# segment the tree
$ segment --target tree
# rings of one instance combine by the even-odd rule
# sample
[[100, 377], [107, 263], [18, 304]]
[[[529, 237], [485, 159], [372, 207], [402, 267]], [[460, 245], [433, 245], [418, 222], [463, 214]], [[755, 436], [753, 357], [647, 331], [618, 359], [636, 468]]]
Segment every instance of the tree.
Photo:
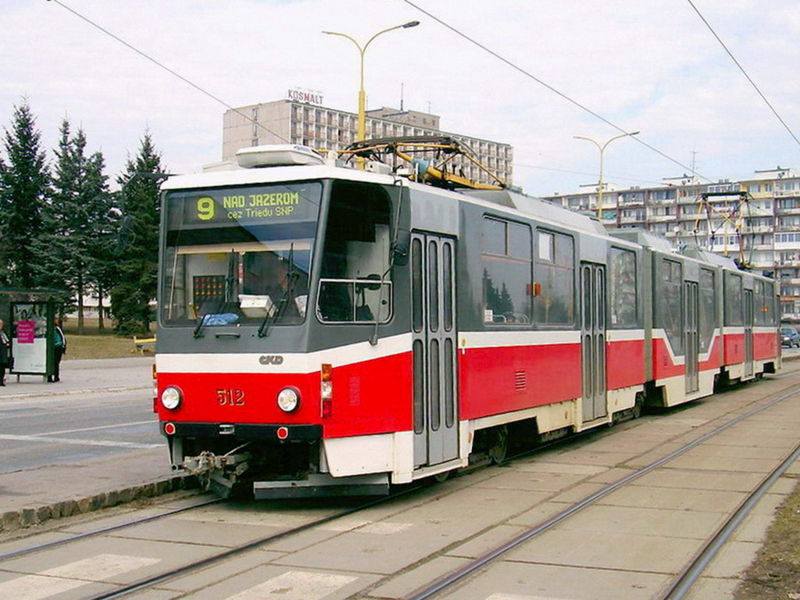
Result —
[[118, 241], [118, 228], [120, 217], [120, 211], [116, 201], [118, 196], [109, 192], [106, 177], [103, 173], [105, 169], [104, 157], [99, 151], [90, 157], [86, 172], [87, 189], [93, 190], [90, 209], [92, 217], [94, 241], [89, 250], [90, 262], [88, 270], [88, 281], [98, 297], [98, 306], [99, 330], [104, 331], [104, 311], [103, 300], [116, 283], [118, 272], [115, 253]]
[[124, 173], [119, 176], [122, 220], [120, 226], [120, 254], [117, 258], [118, 270], [117, 275], [118, 279], [111, 292], [113, 314], [117, 320], [117, 328], [120, 333], [148, 332], [151, 319], [150, 302], [155, 299], [157, 288], [158, 234], [160, 209], [159, 200], [159, 188], [163, 170], [160, 155], [154, 147], [150, 134], [146, 133], [141, 141], [139, 152], [135, 159], [129, 159]]
[[39, 240], [37, 249], [42, 257], [40, 279], [53, 287], [57, 285], [69, 291], [77, 301], [79, 334], [84, 332], [84, 298], [92, 287], [96, 261], [101, 259], [103, 255], [99, 251], [103, 243], [102, 234], [109, 210], [109, 194], [107, 178], [103, 173], [104, 159], [99, 152], [87, 158], [86, 151], [87, 140], [84, 132], [80, 129], [72, 136], [69, 120], [64, 119], [60, 129], [61, 136], [58, 147], [55, 152], [57, 159], [52, 180], [52, 195], [43, 212], [43, 234]]
[[37, 130], [28, 102], [15, 107], [11, 129], [5, 129], [4, 146], [8, 162], [0, 161], [0, 280], [7, 285], [30, 288], [41, 284], [37, 273], [36, 264], [39, 259], [35, 250], [38, 239], [42, 233], [42, 208], [48, 194], [49, 175], [45, 154], [41, 147], [41, 133]]

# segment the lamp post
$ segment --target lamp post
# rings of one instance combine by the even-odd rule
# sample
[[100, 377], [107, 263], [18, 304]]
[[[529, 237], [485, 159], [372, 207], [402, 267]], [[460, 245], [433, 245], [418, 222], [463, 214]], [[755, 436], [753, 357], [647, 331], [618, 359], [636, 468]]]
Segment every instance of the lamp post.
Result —
[[602, 220], [602, 206], [604, 187], [603, 177], [604, 157], [604, 152], [608, 145], [615, 140], [625, 137], [634, 136], [640, 133], [640, 131], [633, 131], [635, 132], [626, 133], [615, 136], [606, 141], [603, 145], [594, 140], [594, 139], [582, 136], [573, 136], [574, 138], [591, 142], [598, 148], [600, 154], [599, 177], [597, 214], [598, 220]]
[[364, 141], [366, 134], [366, 127], [364, 77], [364, 57], [367, 49], [371, 42], [381, 35], [390, 31], [414, 27], [419, 25], [419, 21], [411, 21], [406, 23], [388, 28], [380, 31], [375, 34], [362, 46], [358, 41], [348, 34], [330, 31], [323, 31], [324, 34], [333, 35], [344, 37], [353, 42], [356, 46], [360, 55], [360, 86], [358, 98], [358, 120], [357, 141]]

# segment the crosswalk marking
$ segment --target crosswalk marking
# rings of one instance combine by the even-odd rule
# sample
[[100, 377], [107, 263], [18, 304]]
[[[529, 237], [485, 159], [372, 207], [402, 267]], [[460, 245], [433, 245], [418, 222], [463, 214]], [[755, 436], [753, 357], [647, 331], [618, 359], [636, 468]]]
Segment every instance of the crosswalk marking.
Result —
[[21, 441], [28, 441], [53, 443], [112, 447], [119, 447], [141, 449], [160, 448], [164, 445], [158, 444], [150, 444], [112, 440], [107, 441], [103, 440], [81, 439], [53, 437], [49, 437], [45, 435], [24, 435], [0, 434], [0, 440]]
[[341, 588], [357, 579], [357, 577], [301, 571], [289, 571], [226, 599], [231, 600], [319, 600]]
[[161, 559], [111, 554], [101, 554], [95, 556], [45, 570], [37, 574], [18, 577], [0, 584], [0, 598], [7, 598], [15, 600], [42, 600], [66, 592], [93, 582], [101, 581], [157, 563]]

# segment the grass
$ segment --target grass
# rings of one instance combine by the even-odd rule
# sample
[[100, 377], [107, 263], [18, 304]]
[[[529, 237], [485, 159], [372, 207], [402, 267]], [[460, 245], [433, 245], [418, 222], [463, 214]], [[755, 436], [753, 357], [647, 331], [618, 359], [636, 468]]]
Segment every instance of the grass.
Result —
[[[119, 358], [141, 356], [139, 352], [135, 350], [132, 337], [127, 337], [112, 335], [79, 335], [66, 332], [68, 345], [64, 360], [110, 358]], [[153, 355], [152, 349], [145, 351], [145, 355]]]
[[795, 489], [786, 499], [779, 509], [768, 533], [766, 542], [761, 549], [756, 559], [744, 574], [734, 596], [736, 600], [793, 599], [800, 599], [800, 530], [800, 485], [795, 485]]

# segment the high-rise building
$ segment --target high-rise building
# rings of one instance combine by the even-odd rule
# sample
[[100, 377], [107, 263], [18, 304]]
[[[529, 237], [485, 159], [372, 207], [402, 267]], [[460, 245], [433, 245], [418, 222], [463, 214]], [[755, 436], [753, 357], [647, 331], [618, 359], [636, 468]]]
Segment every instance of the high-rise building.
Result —
[[[341, 150], [356, 140], [357, 114], [292, 99], [284, 99], [275, 101], [240, 107], [226, 111], [223, 120], [223, 161], [233, 160], [238, 149], [267, 144], [299, 144], [322, 150]], [[508, 185], [512, 184], [513, 166], [513, 147], [507, 144], [439, 130], [440, 116], [427, 113], [383, 107], [366, 112], [366, 138], [372, 138], [435, 135], [447, 135], [472, 149], [479, 161]], [[451, 162], [457, 174], [482, 183], [495, 183], [487, 174], [471, 162], [458, 157]]]
[[[676, 247], [685, 244], [694, 244], [743, 261], [756, 271], [770, 275], [780, 282], [781, 313], [784, 319], [800, 321], [800, 176], [792, 169], [778, 168], [755, 172], [752, 177], [738, 181], [723, 180], [716, 183], [704, 183], [691, 176], [664, 179], [661, 186], [617, 189], [605, 184], [600, 219], [606, 227], [641, 228], [658, 233], [672, 239]], [[588, 211], [597, 216], [598, 186], [583, 186], [576, 194], [558, 194], [544, 198], [550, 202], [577, 211]]]

